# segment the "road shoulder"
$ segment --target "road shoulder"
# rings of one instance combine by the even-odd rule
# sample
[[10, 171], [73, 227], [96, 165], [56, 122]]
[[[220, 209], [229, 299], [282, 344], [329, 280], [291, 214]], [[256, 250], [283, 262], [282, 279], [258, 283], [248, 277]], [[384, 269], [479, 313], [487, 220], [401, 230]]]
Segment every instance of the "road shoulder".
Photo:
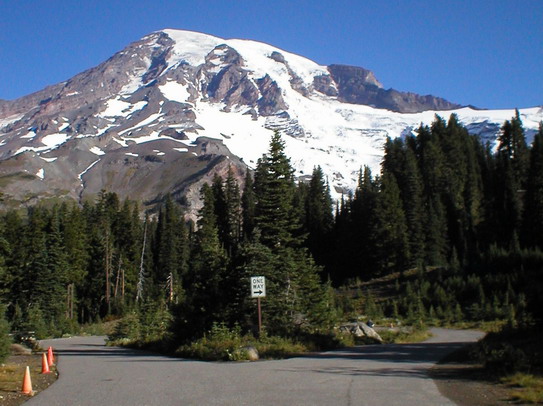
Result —
[[461, 361], [446, 361], [437, 364], [429, 370], [429, 374], [436, 384], [441, 394], [454, 402], [460, 406], [489, 406], [519, 404], [510, 400], [507, 388], [485, 370], [482, 365], [476, 365]]

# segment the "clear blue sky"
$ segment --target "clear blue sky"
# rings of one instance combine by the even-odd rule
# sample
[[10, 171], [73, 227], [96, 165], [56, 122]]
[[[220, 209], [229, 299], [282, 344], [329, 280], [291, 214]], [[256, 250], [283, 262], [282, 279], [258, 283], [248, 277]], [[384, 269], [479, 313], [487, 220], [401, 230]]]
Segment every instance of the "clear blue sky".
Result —
[[13, 99], [65, 80], [84, 70], [99, 64], [130, 43], [153, 31], [165, 28], [185, 29], [203, 32], [226, 38], [241, 38], [261, 41], [307, 57], [323, 65], [335, 63], [361, 66], [372, 70], [385, 87], [443, 97], [453, 102], [488, 108], [530, 107], [543, 104], [543, 0], [345, 0], [333, 1], [311, 0], [252, 0], [179, 0], [175, 1], [111, 0], [76, 1], [72, 0], [0, 0], [0, 99]]

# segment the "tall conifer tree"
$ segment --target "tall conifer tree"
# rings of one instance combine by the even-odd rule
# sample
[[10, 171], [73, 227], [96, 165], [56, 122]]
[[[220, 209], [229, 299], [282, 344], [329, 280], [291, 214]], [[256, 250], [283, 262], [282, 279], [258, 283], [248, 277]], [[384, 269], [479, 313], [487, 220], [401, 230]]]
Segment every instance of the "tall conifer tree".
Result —
[[255, 175], [255, 191], [256, 195], [255, 224], [259, 229], [261, 234], [261, 241], [272, 249], [290, 246], [298, 246], [300, 241], [294, 238], [301, 226], [293, 209], [293, 201], [295, 192], [294, 171], [290, 164], [290, 159], [284, 154], [284, 143], [279, 133], [275, 132], [272, 137], [268, 153], [259, 159]]
[[543, 250], [543, 236], [542, 232], [543, 228], [543, 123], [540, 123], [539, 130], [534, 139], [530, 154], [530, 162], [527, 180], [527, 186], [525, 200], [523, 224], [523, 238], [527, 247], [537, 247]]
[[247, 169], [243, 191], [242, 198], [242, 234], [244, 239], [248, 239], [252, 236], [254, 228], [255, 218], [256, 203], [253, 178], [248, 168]]

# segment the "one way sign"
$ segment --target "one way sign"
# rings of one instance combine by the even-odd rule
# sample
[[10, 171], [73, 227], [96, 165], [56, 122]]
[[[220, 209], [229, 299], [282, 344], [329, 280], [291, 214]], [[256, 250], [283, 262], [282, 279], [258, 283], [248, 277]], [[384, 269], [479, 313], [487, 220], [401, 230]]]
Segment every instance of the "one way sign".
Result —
[[251, 298], [259, 298], [264, 297], [266, 296], [265, 281], [265, 277], [263, 276], [255, 276], [250, 278], [251, 280]]

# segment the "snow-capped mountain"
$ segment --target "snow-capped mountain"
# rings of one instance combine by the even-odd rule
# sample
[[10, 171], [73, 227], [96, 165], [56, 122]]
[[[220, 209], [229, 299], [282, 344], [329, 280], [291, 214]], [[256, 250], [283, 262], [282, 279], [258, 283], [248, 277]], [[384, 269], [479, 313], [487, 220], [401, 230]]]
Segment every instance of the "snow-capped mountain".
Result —
[[[153, 33], [130, 45], [103, 63], [66, 81], [13, 101], [0, 101], [0, 188], [5, 204], [31, 203], [44, 198], [69, 198], [80, 200], [94, 196], [103, 189], [153, 205], [168, 191], [196, 210], [199, 186], [216, 173], [224, 174], [231, 165], [241, 179], [246, 165], [252, 168], [267, 149], [272, 129], [283, 132], [287, 151], [298, 176], [310, 175], [314, 166], [321, 165], [336, 194], [354, 187], [360, 167], [367, 164], [378, 173], [385, 138], [408, 134], [422, 123], [430, 124], [437, 114], [447, 119], [453, 111], [471, 131], [493, 141], [503, 122], [514, 115], [514, 110], [478, 110], [457, 105], [433, 96], [421, 96], [384, 88], [369, 70], [341, 65], [322, 66], [305, 58], [259, 42], [235, 39], [224, 39], [190, 31], [164, 30]], [[529, 138], [543, 118], [543, 108], [537, 107], [519, 110]]]

